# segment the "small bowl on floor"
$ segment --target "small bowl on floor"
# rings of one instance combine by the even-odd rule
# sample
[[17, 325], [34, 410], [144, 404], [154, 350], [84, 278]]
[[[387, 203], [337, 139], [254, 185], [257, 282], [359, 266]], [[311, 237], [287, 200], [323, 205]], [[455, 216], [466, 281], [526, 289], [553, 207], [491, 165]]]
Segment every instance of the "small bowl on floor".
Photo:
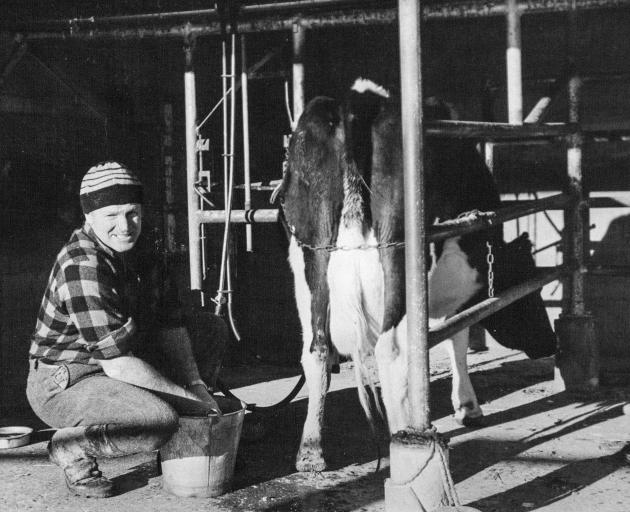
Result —
[[6, 427], [0, 427], [0, 449], [8, 449], [23, 446], [30, 442], [30, 437], [33, 431], [33, 429], [29, 427], [19, 426], [8, 426]]

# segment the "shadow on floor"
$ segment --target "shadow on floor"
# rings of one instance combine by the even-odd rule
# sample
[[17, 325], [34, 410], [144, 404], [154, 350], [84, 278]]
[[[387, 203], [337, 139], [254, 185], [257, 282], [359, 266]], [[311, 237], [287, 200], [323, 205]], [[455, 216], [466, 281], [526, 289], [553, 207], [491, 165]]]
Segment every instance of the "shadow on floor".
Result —
[[[244, 471], [235, 476], [235, 488], [241, 488], [272, 479], [289, 475], [294, 472], [294, 461], [299, 445], [302, 428], [306, 415], [307, 400], [299, 400], [271, 415], [250, 415], [246, 417], [245, 431], [258, 429], [265, 432], [252, 440], [243, 439], [239, 450], [245, 465]], [[377, 440], [373, 438], [363, 411], [359, 403], [356, 389], [350, 388], [329, 393], [327, 397], [323, 437], [324, 452], [330, 469], [334, 470], [354, 464], [363, 464], [375, 460], [380, 452], [385, 457], [389, 450], [389, 440], [385, 423], [377, 418]], [[473, 374], [473, 382], [487, 400], [493, 400], [522, 388], [548, 380], [553, 371], [552, 362], [526, 361], [507, 362], [497, 368]], [[431, 405], [432, 417], [438, 418], [450, 415], [452, 411], [450, 400], [451, 384], [450, 376], [435, 380], [431, 384]], [[524, 417], [553, 407], [544, 401], [537, 401], [533, 406], [520, 408], [512, 414], [511, 418]], [[496, 421], [507, 421], [508, 416], [501, 420], [496, 416]], [[450, 435], [459, 435], [457, 430]]]
[[486, 511], [507, 512], [524, 512], [537, 509], [559, 501], [571, 494], [587, 487], [611, 474], [627, 464], [624, 458], [626, 447], [611, 455], [572, 462], [558, 469], [501, 493], [495, 494], [467, 505]]

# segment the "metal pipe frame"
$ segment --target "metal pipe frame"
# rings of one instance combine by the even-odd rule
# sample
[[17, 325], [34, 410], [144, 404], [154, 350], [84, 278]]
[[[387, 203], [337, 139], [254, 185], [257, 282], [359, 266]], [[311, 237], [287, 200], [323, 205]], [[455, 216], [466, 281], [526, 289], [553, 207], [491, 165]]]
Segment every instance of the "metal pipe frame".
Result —
[[520, 125], [523, 121], [522, 71], [521, 56], [521, 12], [518, 6], [517, 0], [506, 0], [507, 39], [506, 60], [508, 104], [508, 119], [510, 124]]
[[[524, 201], [518, 204], [501, 208], [495, 212], [482, 212], [485, 214], [458, 219], [454, 219], [430, 226], [426, 229], [426, 237], [428, 242], [434, 242], [482, 230], [494, 225], [545, 210], [564, 209], [572, 199], [567, 194], [558, 194], [549, 197], [536, 200]], [[279, 209], [253, 209], [249, 210], [230, 210], [230, 223], [264, 223], [277, 222], [279, 218]], [[225, 219], [225, 210], [198, 210], [196, 214], [197, 223], [223, 223]]]
[[[576, 268], [565, 281], [567, 301], [563, 310], [564, 314], [577, 315], [584, 315], [586, 311], [584, 295], [584, 275], [586, 271], [586, 242], [588, 238], [588, 199], [584, 195], [582, 169], [582, 137], [580, 133], [575, 133], [568, 141], [567, 156], [568, 192], [571, 199], [565, 210], [565, 230], [566, 234], [564, 252], [565, 256]], [[581, 82], [578, 77], [573, 77], [569, 84], [569, 115], [573, 120], [577, 120]]]
[[[248, 85], [247, 58], [247, 52], [246, 35], [240, 35], [241, 53], [241, 87], [242, 125], [243, 147], [243, 163], [244, 185], [244, 210], [251, 210], [251, 185], [250, 162], [249, 104]], [[246, 247], [246, 252], [253, 252], [253, 245], [251, 224], [245, 227]]]
[[432, 328], [429, 333], [429, 346], [432, 347], [463, 329], [472, 325], [498, 311], [506, 306], [539, 289], [545, 285], [561, 278], [570, 271], [565, 267], [560, 267], [543, 273], [518, 285], [512, 287], [494, 297], [485, 300], [451, 317], [447, 320]]
[[185, 58], [184, 86], [185, 90], [185, 122], [186, 144], [187, 198], [189, 247], [189, 263], [191, 290], [202, 290], [202, 278], [201, 274], [202, 264], [200, 259], [201, 243], [199, 231], [200, 227], [196, 219], [196, 213], [199, 209], [199, 200], [195, 193], [195, 185], [198, 176], [196, 152], [196, 133], [197, 113], [196, 100], [195, 77], [193, 62], [194, 41], [189, 40], [184, 48]]
[[427, 122], [425, 132], [426, 136], [445, 136], [459, 138], [466, 138], [493, 141], [503, 141], [529, 139], [549, 139], [566, 137], [576, 132], [578, 128], [577, 124], [567, 123], [534, 124], [518, 125], [503, 123], [493, 123], [470, 121], [459, 121], [443, 120]]
[[[279, 217], [279, 209], [251, 209], [249, 210], [230, 210], [229, 222], [234, 223], [243, 223], [247, 224], [260, 223], [274, 223], [278, 221]], [[195, 215], [196, 223], [224, 223], [226, 220], [226, 212], [223, 210], [196, 210]]]
[[[564, 261], [574, 267], [574, 271], [564, 280], [564, 288], [563, 297], [565, 304], [563, 308], [563, 315], [585, 316], [586, 312], [584, 293], [587, 255], [587, 242], [589, 238], [589, 214], [588, 197], [584, 190], [583, 184], [582, 161], [582, 150], [583, 138], [580, 130], [576, 130], [568, 139], [567, 159], [568, 193], [572, 199], [565, 209]], [[568, 88], [569, 110], [568, 115], [570, 123], [579, 126], [582, 81], [577, 73], [578, 33], [577, 10], [572, 8], [568, 14], [568, 27], [567, 50], [570, 61], [574, 64], [573, 73], [568, 82]]]
[[162, 159], [164, 186], [164, 229], [165, 249], [168, 254], [174, 254], [176, 251], [176, 223], [175, 210], [174, 179], [172, 147], [173, 133], [173, 113], [172, 104], [168, 103], [164, 103], [162, 107], [163, 123], [162, 154]]
[[292, 116], [295, 127], [305, 107], [304, 82], [305, 76], [303, 56], [306, 38], [306, 29], [299, 23], [294, 23], [292, 32], [293, 38], [293, 53], [292, 76], [292, 92], [293, 100], [292, 104], [293, 110]]
[[401, 104], [406, 106], [401, 113], [402, 148], [404, 183], [406, 302], [407, 306], [408, 390], [410, 428], [422, 432], [426, 431], [431, 427], [429, 401], [428, 307], [428, 295], [425, 228], [426, 224], [423, 127], [421, 53], [421, 13], [419, 0], [398, 0], [400, 60]]
[[[194, 11], [97, 18], [46, 20], [40, 22], [0, 24], [0, 31], [26, 33], [29, 40], [70, 39], [110, 39], [177, 38], [195, 36], [221, 36], [221, 27], [215, 9]], [[340, 2], [332, 0], [313, 0], [309, 2], [288, 2], [255, 6], [244, 6], [238, 24], [238, 33], [290, 31], [298, 20], [305, 29], [317, 29], [333, 27], [394, 24], [397, 19], [397, 9], [390, 7], [356, 8], [357, 2]], [[469, 0], [440, 3], [422, 7], [423, 20], [434, 20], [476, 18], [507, 15], [505, 0]], [[579, 10], [624, 8], [630, 6], [630, 0], [531, 0], [517, 5], [519, 12], [523, 14], [567, 12], [574, 6]], [[154, 23], [152, 27], [111, 27], [130, 23]], [[316, 8], [338, 9], [327, 12], [312, 12]], [[342, 10], [343, 5], [350, 6]]]
[[427, 231], [427, 241], [432, 242], [448, 239], [455, 236], [459, 236], [484, 229], [491, 225], [502, 223], [544, 210], [555, 209], [563, 209], [572, 201], [571, 197], [565, 194], [558, 194], [550, 197], [529, 201], [525, 201], [517, 205], [500, 208], [490, 216], [486, 215], [468, 218], [456, 219], [430, 226]]
[[572, 73], [570, 67], [549, 85], [549, 89], [547, 95], [543, 96], [539, 100], [529, 113], [524, 120], [524, 123], [537, 124], [542, 122], [546, 116], [551, 106], [559, 97], [562, 91], [566, 90], [568, 85], [568, 81]]

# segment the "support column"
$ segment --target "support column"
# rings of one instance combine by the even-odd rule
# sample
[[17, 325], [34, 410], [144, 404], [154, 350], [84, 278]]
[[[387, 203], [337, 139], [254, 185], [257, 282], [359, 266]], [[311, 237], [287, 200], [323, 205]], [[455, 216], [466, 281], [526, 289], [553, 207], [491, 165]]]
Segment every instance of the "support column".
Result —
[[195, 184], [198, 177], [196, 147], [196, 123], [197, 115], [195, 81], [195, 75], [193, 67], [193, 54], [194, 40], [188, 40], [184, 46], [185, 60], [184, 86], [185, 90], [185, 122], [186, 144], [187, 198], [190, 280], [191, 290], [202, 290], [201, 265], [201, 243], [199, 231], [200, 227], [197, 219], [198, 199], [194, 191]]
[[172, 145], [173, 123], [173, 109], [171, 103], [166, 103], [162, 105], [163, 122], [162, 145], [162, 160], [164, 175], [164, 197], [165, 201], [164, 218], [165, 247], [167, 254], [172, 255], [177, 251], [176, 244], [176, 232], [175, 203], [173, 179], [173, 158]]
[[306, 37], [306, 28], [299, 23], [293, 24], [293, 54], [292, 77], [292, 88], [293, 118], [296, 126], [298, 121], [304, 109], [305, 104], [304, 85], [304, 70], [303, 55]]
[[520, 20], [521, 14], [516, 0], [506, 0], [507, 4], [507, 43], [506, 58], [507, 80], [508, 104], [508, 120], [510, 124], [522, 124], [523, 118], [522, 75], [521, 44], [521, 25]]
[[[582, 134], [577, 132], [569, 137], [567, 153], [568, 192], [573, 199], [565, 210], [564, 247], [564, 259], [575, 268], [563, 282], [563, 312], [555, 324], [558, 341], [554, 387], [557, 391], [591, 391], [599, 386], [599, 351], [595, 331], [594, 317], [585, 309], [584, 291], [589, 232], [588, 227], [588, 197], [583, 188], [582, 163]], [[569, 121], [576, 124], [579, 120], [579, 100], [581, 81], [576, 75], [569, 80]]]
[[[588, 195], [583, 186], [582, 163], [582, 133], [578, 131], [568, 137], [567, 159], [568, 193], [573, 198], [565, 210], [564, 245], [564, 260], [573, 266], [573, 270], [563, 283], [563, 313], [556, 322], [556, 331], [558, 338], [558, 346], [554, 384], [556, 390], [578, 391], [592, 391], [599, 386], [599, 348], [595, 333], [594, 317], [585, 309], [584, 285], [587, 268], [589, 231], [589, 216]], [[582, 83], [576, 72], [569, 80], [569, 122], [577, 124], [580, 120], [580, 96]], [[569, 11], [568, 30], [568, 52], [570, 60], [577, 57], [577, 9]]]
[[435, 430], [431, 428], [429, 402], [428, 311], [425, 218], [424, 192], [422, 90], [420, 29], [421, 11], [420, 0], [398, 0], [402, 112], [401, 121], [403, 149], [404, 183], [406, 296], [408, 359], [408, 396], [410, 425], [407, 429], [393, 434], [390, 446], [390, 461], [391, 477], [385, 481], [385, 504], [387, 512], [420, 512], [431, 511], [441, 505], [456, 505], [457, 501], [448, 468], [447, 454], [444, 444]]

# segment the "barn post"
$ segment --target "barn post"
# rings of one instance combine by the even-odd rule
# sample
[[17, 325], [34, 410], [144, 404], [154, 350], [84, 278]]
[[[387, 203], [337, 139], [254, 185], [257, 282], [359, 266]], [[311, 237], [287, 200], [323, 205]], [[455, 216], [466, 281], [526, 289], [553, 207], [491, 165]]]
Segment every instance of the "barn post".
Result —
[[293, 24], [293, 53], [292, 76], [292, 98], [293, 116], [294, 124], [297, 125], [297, 122], [303, 111], [305, 103], [304, 86], [304, 70], [303, 55], [306, 38], [306, 28], [298, 22]]
[[521, 13], [516, 0], [506, 0], [507, 32], [506, 66], [507, 72], [508, 114], [508, 119], [510, 124], [522, 124], [523, 118], [522, 75], [521, 42]]
[[162, 141], [162, 161], [164, 176], [164, 197], [165, 201], [164, 210], [164, 219], [165, 247], [167, 254], [172, 255], [176, 253], [176, 227], [175, 208], [173, 164], [172, 142], [173, 132], [173, 107], [171, 103], [164, 103], [162, 106], [163, 126]]
[[425, 247], [426, 243], [424, 194], [422, 94], [420, 28], [421, 10], [419, 0], [398, 0], [398, 6], [401, 82], [403, 163], [404, 167], [405, 253], [408, 359], [408, 394], [410, 425], [406, 430], [393, 433], [390, 445], [390, 478], [385, 481], [385, 509], [391, 512], [415, 512], [432, 510], [441, 505], [455, 505], [456, 499], [448, 467], [445, 445], [430, 422], [429, 395], [428, 324], [428, 300]]
[[202, 286], [200, 253], [201, 249], [201, 243], [199, 229], [199, 223], [197, 219], [198, 199], [195, 193], [195, 184], [197, 180], [196, 125], [197, 115], [195, 81], [195, 75], [193, 67], [194, 39], [187, 38], [184, 45], [185, 63], [184, 81], [185, 97], [185, 123], [186, 145], [187, 197], [188, 228], [189, 246], [189, 262], [191, 290], [201, 290]]
[[[565, 262], [572, 270], [563, 283], [563, 310], [555, 325], [558, 341], [554, 386], [557, 391], [589, 392], [599, 387], [599, 349], [596, 337], [594, 317], [585, 309], [585, 281], [589, 234], [588, 223], [589, 214], [588, 195], [583, 186], [582, 163], [582, 146], [583, 138], [578, 126], [580, 119], [580, 97], [582, 82], [576, 72], [570, 77], [568, 86], [569, 106], [569, 122], [576, 126], [576, 131], [568, 137], [567, 154], [568, 193], [572, 199], [565, 210], [564, 215], [565, 220], [563, 253]], [[577, 13], [575, 6], [569, 11], [568, 42], [570, 58], [575, 59], [577, 43]]]

